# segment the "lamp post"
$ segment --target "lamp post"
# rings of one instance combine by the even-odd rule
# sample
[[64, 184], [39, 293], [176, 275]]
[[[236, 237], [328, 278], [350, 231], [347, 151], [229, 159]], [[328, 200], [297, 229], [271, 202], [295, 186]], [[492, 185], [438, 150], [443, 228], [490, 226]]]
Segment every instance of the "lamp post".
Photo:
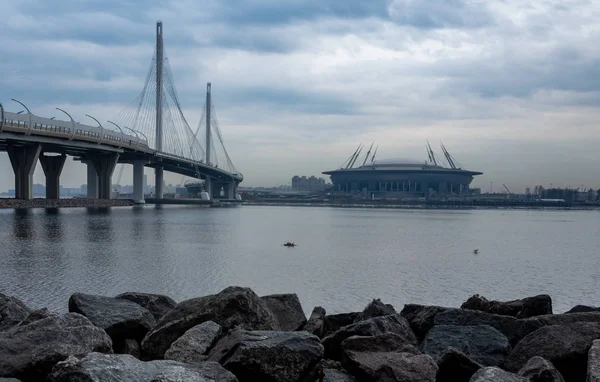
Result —
[[97, 122], [100, 128], [100, 140], [103, 140], [104, 136], [103, 131], [103, 127], [99, 121], [95, 118], [90, 115], [86, 114], [86, 116], [92, 119]]
[[13, 101], [18, 103], [24, 107], [27, 110], [29, 119], [27, 135], [29, 136], [32, 125], [32, 115], [28, 107], [21, 102], [15, 99], [10, 99]]
[[4, 109], [2, 103], [0, 103], [0, 132], [2, 132], [4, 125]]
[[72, 123], [72, 127], [71, 136], [70, 140], [72, 140], [75, 133], [75, 122], [71, 115], [64, 110], [57, 107], [56, 110], [58, 110], [62, 112], [67, 115], [70, 119]]
[[142, 135], [145, 139], [146, 141], [146, 146], [149, 142], [148, 139], [142, 132], [138, 131], [138, 133]]
[[106, 121], [109, 123], [117, 127], [121, 133], [122, 136], [121, 136], [123, 143], [124, 141], [124, 133], [120, 126], [119, 126], [115, 123], [110, 121]]
[[138, 140], [138, 144], [139, 146], [139, 142], [140, 138], [136, 131], [132, 129], [125, 126], [123, 127], [126, 129], [134, 133]]

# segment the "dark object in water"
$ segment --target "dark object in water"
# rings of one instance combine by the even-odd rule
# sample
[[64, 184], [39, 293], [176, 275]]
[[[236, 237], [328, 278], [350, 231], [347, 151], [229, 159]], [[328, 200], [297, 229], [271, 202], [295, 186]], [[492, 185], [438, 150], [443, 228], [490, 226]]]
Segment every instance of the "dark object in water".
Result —
[[285, 242], [287, 243], [283, 244], [283, 246], [290, 247], [294, 247], [297, 245], [293, 242]]

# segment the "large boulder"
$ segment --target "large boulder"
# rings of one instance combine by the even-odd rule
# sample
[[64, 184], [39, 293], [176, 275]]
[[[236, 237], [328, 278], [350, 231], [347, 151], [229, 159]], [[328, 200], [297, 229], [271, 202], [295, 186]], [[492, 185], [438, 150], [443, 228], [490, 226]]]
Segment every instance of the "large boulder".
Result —
[[388, 304], [384, 304], [380, 299], [373, 299], [365, 308], [362, 313], [355, 318], [354, 322], [357, 322], [372, 318], [377, 317], [395, 314], [397, 313], [392, 305]]
[[217, 294], [188, 300], [180, 303], [160, 320], [157, 324], [146, 336], [142, 342], [143, 355], [148, 359], [161, 359], [174, 341], [191, 328], [206, 321], [212, 321], [218, 324], [226, 331], [235, 327], [251, 330], [279, 330], [279, 325], [276, 318], [263, 301], [250, 288], [234, 287], [229, 287]]
[[123, 299], [133, 302], [147, 309], [154, 317], [156, 321], [160, 320], [162, 317], [175, 307], [177, 303], [171, 298], [167, 296], [156, 294], [152, 294], [133, 292], [126, 292], [116, 296], [116, 298]]
[[519, 376], [526, 378], [531, 382], [565, 382], [562, 376], [552, 363], [539, 356], [533, 356], [518, 373]]
[[419, 340], [420, 343], [428, 332], [434, 325], [434, 319], [437, 314], [450, 310], [456, 310], [458, 309], [436, 306], [429, 306], [414, 304], [406, 304], [400, 313], [408, 322], [411, 328]]
[[318, 337], [303, 331], [296, 332], [235, 330], [218, 342], [209, 354], [209, 360], [218, 362], [237, 376], [240, 381], [260, 381], [287, 382], [302, 381], [316, 369], [323, 354], [323, 348], [319, 341]]
[[105, 330], [112, 340], [115, 352], [120, 352], [124, 344], [125, 340], [129, 338], [141, 341], [149, 330], [157, 323], [151, 313], [146, 309], [133, 302], [121, 299], [78, 293], [74, 293], [69, 300], [69, 311], [81, 314], [85, 316], [95, 325]]
[[436, 382], [468, 382], [477, 371], [483, 367], [482, 365], [474, 361], [457, 349], [449, 347], [441, 354], [438, 360], [438, 370], [436, 378]]
[[323, 375], [319, 382], [357, 382], [355, 378], [351, 375], [343, 371], [334, 369], [323, 368]]
[[281, 330], [288, 331], [293, 331], [301, 329], [307, 321], [305, 315], [298, 297], [296, 294], [276, 294], [261, 297], [276, 318], [279, 324]]
[[129, 355], [111, 355], [96, 353], [91, 353], [81, 359], [71, 357], [57, 365], [47, 379], [48, 382], [77, 382], [81, 381], [92, 382], [117, 381], [130, 381], [191, 382], [237, 382], [236, 377], [216, 362], [206, 362], [200, 365], [190, 365], [178, 362], [166, 360], [147, 362], [143, 362]]
[[165, 354], [164, 358], [168, 360], [172, 360], [192, 364], [199, 364], [205, 361], [208, 357], [206, 353], [221, 335], [222, 329], [219, 325], [211, 321], [207, 321], [188, 330], [172, 344]]
[[587, 382], [600, 382], [600, 340], [594, 340], [592, 345], [588, 353], [587, 376]]
[[54, 316], [32, 322], [28, 325], [16, 327], [8, 331], [0, 332], [0, 377], [13, 377], [33, 381], [44, 380], [55, 364], [73, 355], [95, 352], [112, 353], [112, 341], [105, 331], [95, 326], [84, 316], [74, 313], [69, 313], [61, 316]]
[[28, 317], [31, 312], [30, 308], [17, 298], [0, 293], [0, 332], [7, 330], [17, 325]]
[[435, 381], [438, 368], [434, 360], [429, 356], [423, 354], [411, 345], [406, 344], [405, 338], [393, 333], [387, 333], [379, 335], [365, 337], [359, 336], [353, 336], [343, 341], [342, 346], [343, 352], [342, 363], [343, 367], [360, 380], [377, 381]]
[[518, 343], [507, 359], [504, 365], [507, 371], [518, 372], [533, 356], [540, 356], [551, 362], [567, 381], [572, 382], [585, 381], [586, 375], [588, 352], [594, 340], [600, 338], [600, 323], [579, 322], [570, 324], [545, 326], [529, 334]]
[[581, 322], [591, 322], [600, 323], [600, 312], [593, 311], [591, 312], [583, 312], [564, 314], [556, 314], [539, 316], [525, 321], [531, 321], [533, 320], [538, 321], [544, 325], [560, 325]]
[[19, 326], [22, 326], [27, 325], [35, 321], [46, 318], [59, 316], [57, 313], [49, 311], [47, 308], [41, 308], [43, 309], [38, 309], [31, 312], [24, 320], [19, 323]]
[[317, 306], [313, 310], [307, 322], [302, 329], [303, 330], [315, 335], [320, 338], [324, 336], [326, 328], [325, 327], [325, 322], [326, 312], [324, 308]]
[[522, 319], [518, 319], [510, 316], [500, 315], [471, 310], [455, 309], [450, 309], [436, 314], [434, 320], [434, 325], [448, 325], [463, 326], [488, 325], [494, 328], [507, 337], [512, 346], [519, 342], [523, 337], [545, 325], [538, 318]]
[[448, 347], [453, 347], [463, 352], [470, 358], [484, 366], [497, 366], [501, 364], [509, 354], [511, 348], [505, 335], [488, 325], [467, 326], [437, 325], [430, 330], [423, 341], [423, 351], [437, 360]]
[[503, 370], [497, 367], [485, 367], [476, 372], [471, 379], [470, 382], [527, 382], [528, 380], [512, 373]]
[[548, 314], [552, 314], [552, 301], [549, 295], [539, 295], [522, 299], [507, 301], [505, 302], [492, 300], [488, 300], [484, 297], [476, 294], [461, 305], [461, 309], [467, 309], [480, 311], [495, 314], [512, 316], [518, 318], [525, 318]]
[[352, 336], [374, 336], [386, 333], [394, 333], [400, 335], [404, 340], [406, 344], [413, 345], [417, 345], [417, 340], [408, 323], [401, 315], [397, 314], [395, 315], [377, 317], [352, 324], [344, 327], [332, 334], [324, 338], [322, 342], [325, 349], [325, 358], [336, 360], [341, 360], [341, 345], [344, 340]]
[[333, 333], [345, 326], [353, 324], [356, 320], [358, 316], [360, 316], [361, 312], [352, 312], [348, 313], [343, 313], [328, 315], [326, 315], [325, 320], [325, 328], [326, 326], [325, 335], [326, 336]]
[[600, 312], [600, 307], [595, 307], [584, 305], [577, 305], [568, 311], [564, 313], [576, 313], [595, 312]]

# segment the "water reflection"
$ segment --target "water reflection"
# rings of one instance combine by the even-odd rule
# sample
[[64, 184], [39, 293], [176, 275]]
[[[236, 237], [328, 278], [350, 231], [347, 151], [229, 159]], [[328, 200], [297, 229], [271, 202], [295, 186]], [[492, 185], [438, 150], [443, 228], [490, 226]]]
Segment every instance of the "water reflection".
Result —
[[26, 240], [35, 239], [35, 233], [32, 227], [32, 220], [30, 217], [31, 211], [27, 209], [16, 209], [14, 214], [13, 225], [13, 236], [19, 239]]
[[45, 210], [45, 215], [43, 215], [43, 229], [45, 237], [48, 242], [62, 242], [64, 239], [64, 234], [63, 230], [62, 219], [60, 215], [60, 210], [57, 208], [49, 208]]

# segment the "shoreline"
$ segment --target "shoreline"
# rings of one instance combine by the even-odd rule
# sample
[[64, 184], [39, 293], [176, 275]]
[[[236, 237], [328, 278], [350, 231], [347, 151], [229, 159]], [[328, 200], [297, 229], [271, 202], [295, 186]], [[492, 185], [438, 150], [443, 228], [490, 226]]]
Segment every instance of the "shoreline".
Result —
[[28, 209], [51, 208], [71, 208], [94, 207], [102, 208], [111, 207], [125, 207], [134, 206], [135, 204], [132, 200], [124, 199], [112, 199], [108, 200], [80, 198], [66, 199], [51, 199], [37, 198], [29, 200], [21, 200], [10, 198], [0, 198], [0, 209]]

